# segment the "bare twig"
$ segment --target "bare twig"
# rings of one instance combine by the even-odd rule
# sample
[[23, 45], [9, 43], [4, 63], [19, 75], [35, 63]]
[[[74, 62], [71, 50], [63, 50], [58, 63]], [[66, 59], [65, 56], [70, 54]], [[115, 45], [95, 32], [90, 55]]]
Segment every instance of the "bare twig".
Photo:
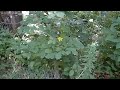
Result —
[[81, 73], [76, 79], [79, 79], [83, 73], [84, 73], [87, 68], [86, 66], [85, 68]]

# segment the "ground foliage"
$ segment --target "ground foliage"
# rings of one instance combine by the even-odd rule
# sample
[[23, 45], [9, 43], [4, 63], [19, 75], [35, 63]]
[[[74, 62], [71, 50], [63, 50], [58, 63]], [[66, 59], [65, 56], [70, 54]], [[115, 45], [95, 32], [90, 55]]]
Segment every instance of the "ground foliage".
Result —
[[119, 12], [107, 11], [30, 11], [30, 13], [21, 23], [22, 25], [18, 28], [17, 33], [13, 35], [7, 30], [2, 30], [1, 28], [0, 35], [0, 74], [0, 78], [21, 79], [25, 78], [28, 79], [30, 78], [35, 79], [102, 79], [115, 78], [119, 78], [119, 71], [120, 53], [119, 55], [120, 49], [120, 40], [119, 33], [120, 35], [119, 27], [120, 21]]

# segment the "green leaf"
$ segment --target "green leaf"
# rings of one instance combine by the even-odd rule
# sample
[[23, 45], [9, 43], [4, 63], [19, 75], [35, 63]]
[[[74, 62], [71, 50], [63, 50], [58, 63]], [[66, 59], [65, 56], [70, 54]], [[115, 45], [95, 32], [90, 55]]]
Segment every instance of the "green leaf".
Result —
[[50, 40], [49, 39], [48, 44], [50, 44], [54, 41]]
[[25, 33], [29, 33], [29, 32], [31, 28], [28, 26], [24, 27], [24, 30], [21, 32]]
[[75, 64], [71, 67], [74, 69], [78, 68], [77, 67], [77, 64]]
[[70, 32], [70, 28], [64, 25], [62, 25], [61, 28], [62, 31], [65, 32], [69, 33]]
[[116, 33], [116, 31], [117, 31], [113, 25], [111, 25], [110, 30], [113, 32], [111, 33]]
[[112, 60], [116, 60], [116, 55], [112, 54], [108, 55], [108, 58], [109, 56]]
[[32, 70], [35, 63], [33, 60], [32, 62], [30, 62], [29, 66]]
[[50, 59], [54, 59], [55, 58], [55, 54], [54, 53], [50, 53]]
[[[69, 55], [71, 52], [75, 55], [78, 55], [78, 53], [75, 48], [68, 48], [66, 49], [68, 52]], [[70, 53], [69, 54], [69, 52], [70, 52]]]
[[118, 39], [114, 39], [111, 41], [117, 43], [120, 42], [120, 38], [116, 38]]
[[0, 41], [0, 46], [2, 43], [2, 41]]
[[54, 53], [50, 53], [45, 56], [47, 59], [54, 59], [55, 58], [55, 54]]
[[14, 56], [18, 59], [22, 59], [22, 56], [20, 55], [16, 55]]
[[71, 51], [71, 52], [77, 49], [73, 48], [66, 48], [67, 51]]
[[120, 63], [120, 57], [119, 55], [118, 60]]
[[77, 47], [79, 49], [83, 49], [84, 47], [84, 46], [79, 40], [75, 38], [74, 40], [73, 38], [73, 42], [76, 48]]
[[35, 66], [39, 66], [43, 64], [40, 62], [38, 62], [33, 65]]
[[39, 47], [43, 48], [47, 48], [46, 44], [43, 44]]
[[49, 13], [48, 18], [54, 18], [55, 16], [55, 15], [52, 11], [50, 12]]
[[65, 51], [61, 51], [61, 54], [64, 55], [67, 53]]
[[36, 53], [40, 50], [37, 48], [31, 48], [30, 52], [31, 51], [34, 53]]
[[51, 40], [54, 42], [51, 43], [56, 44], [56, 40], [55, 39]]
[[72, 49], [72, 52], [74, 55], [78, 55], [78, 53], [75, 48], [73, 51]]
[[69, 76], [73, 76], [74, 74], [74, 70], [70, 70], [69, 75]]
[[42, 31], [46, 30], [45, 29], [42, 24], [41, 26], [40, 24], [39, 29]]
[[90, 74], [89, 78], [90, 76], [90, 79], [97, 79], [93, 76], [95, 75]]
[[120, 55], [120, 50], [115, 50], [113, 53], [117, 55]]
[[[117, 69], [112, 63], [111, 68], [112, 66], [112, 70], [117, 71]], [[118, 61], [120, 62], [119, 59]]]
[[20, 48], [22, 50], [27, 49], [29, 47], [26, 45], [21, 45]]
[[52, 55], [48, 54], [44, 56], [48, 59], [52, 58], [51, 57], [51, 56]]
[[23, 33], [23, 30], [21, 29], [17, 31], [20, 35], [21, 34]]
[[65, 14], [64, 13], [64, 12], [57, 11], [55, 12], [56, 16], [57, 16], [61, 18], [63, 18]]
[[45, 53], [51, 53], [53, 51], [50, 49], [45, 49]]
[[64, 75], [68, 76], [70, 74], [67, 72], [63, 72]]
[[29, 59], [31, 56], [31, 54], [29, 53], [23, 53], [22, 56]]
[[56, 51], [61, 51], [62, 50], [59, 46], [58, 48], [57, 46]]
[[106, 28], [101, 31], [105, 34], [110, 34], [111, 33], [109, 29]]
[[70, 51], [67, 51], [65, 52], [67, 56], [68, 55], [72, 52]]
[[50, 39], [48, 42], [48, 44], [55, 44], [56, 42], [56, 40], [54, 39]]
[[67, 67], [64, 69], [65, 72], [69, 70], [71, 68]]
[[111, 35], [106, 35], [108, 36], [104, 39], [107, 41], [107, 40], [110, 41], [114, 42], [115, 36]]
[[117, 43], [116, 45], [116, 49], [119, 49], [120, 47], [120, 43]]
[[118, 23], [120, 23], [120, 17], [118, 17], [116, 21]]
[[55, 57], [57, 60], [61, 58], [62, 56], [60, 52], [59, 53], [55, 53]]
[[43, 51], [40, 52], [40, 57], [43, 58], [45, 57], [45, 52]]

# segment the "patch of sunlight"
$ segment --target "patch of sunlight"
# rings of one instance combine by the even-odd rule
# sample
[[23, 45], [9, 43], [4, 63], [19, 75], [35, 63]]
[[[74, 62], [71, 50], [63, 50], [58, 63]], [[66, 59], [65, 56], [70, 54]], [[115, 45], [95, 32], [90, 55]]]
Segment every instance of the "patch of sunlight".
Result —
[[48, 14], [48, 18], [50, 19], [55, 17], [54, 11], [49, 11]]
[[89, 22], [93, 22], [93, 19], [89, 19]]
[[28, 43], [31, 42], [30, 38], [27, 38], [24, 36], [21, 38]]
[[38, 29], [40, 27], [35, 24], [29, 24], [26, 26], [33, 27], [34, 26]]
[[38, 29], [38, 30], [35, 30], [34, 31], [35, 34], [39, 34], [39, 35], [44, 33], [40, 30], [39, 31], [39, 27], [38, 25], [34, 24], [29, 24], [26, 26], [33, 27], [33, 26], [37, 29]]
[[25, 36], [29, 36], [29, 34], [27, 33], [25, 33]]
[[29, 11], [22, 11], [23, 17], [23, 19], [26, 19], [28, 17], [29, 13]]
[[97, 28], [100, 26], [96, 25], [94, 26]]
[[98, 42], [96, 42], [98, 41], [94, 42], [90, 45], [93, 46], [98, 46]]
[[42, 31], [38, 30], [34, 30], [35, 35], [36, 34], [40, 34], [38, 35], [42, 34]]
[[15, 40], [18, 40], [20, 38], [16, 37], [15, 36]]

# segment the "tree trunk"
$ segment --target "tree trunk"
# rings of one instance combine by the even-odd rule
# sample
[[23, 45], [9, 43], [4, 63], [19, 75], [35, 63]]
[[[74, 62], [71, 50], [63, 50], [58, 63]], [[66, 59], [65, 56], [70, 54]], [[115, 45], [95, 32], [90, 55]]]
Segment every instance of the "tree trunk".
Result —
[[0, 14], [0, 22], [2, 26], [6, 26], [1, 28], [5, 29], [3, 28], [8, 28], [11, 32], [15, 33], [17, 29], [20, 25], [20, 21], [24, 20], [23, 19], [22, 11], [1, 11]]

